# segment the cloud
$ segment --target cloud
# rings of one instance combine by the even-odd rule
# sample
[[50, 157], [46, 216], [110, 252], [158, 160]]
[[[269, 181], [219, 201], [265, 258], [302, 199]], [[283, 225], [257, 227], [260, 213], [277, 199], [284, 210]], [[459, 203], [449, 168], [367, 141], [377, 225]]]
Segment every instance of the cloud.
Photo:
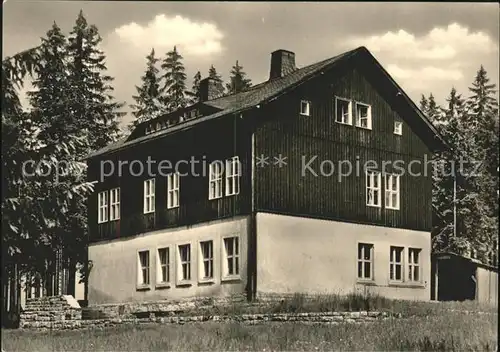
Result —
[[164, 14], [160, 14], [147, 24], [143, 25], [133, 22], [120, 26], [114, 30], [114, 34], [118, 36], [120, 42], [131, 45], [142, 52], [149, 50], [153, 47], [162, 51], [170, 50], [176, 45], [182, 53], [195, 56], [202, 56], [221, 53], [224, 50], [221, 42], [224, 36], [220, 29], [214, 23], [204, 22], [197, 22], [185, 17], [177, 15], [173, 17], [169, 17]]

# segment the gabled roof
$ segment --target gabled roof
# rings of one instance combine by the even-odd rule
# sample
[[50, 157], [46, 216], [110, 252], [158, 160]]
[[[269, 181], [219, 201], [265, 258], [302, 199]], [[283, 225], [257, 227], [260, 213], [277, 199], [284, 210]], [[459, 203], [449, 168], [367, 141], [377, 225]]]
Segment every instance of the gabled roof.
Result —
[[258, 84], [243, 92], [221, 97], [201, 103], [219, 110], [212, 114], [183, 122], [164, 130], [158, 131], [147, 135], [132, 139], [124, 138], [87, 156], [86, 159], [118, 151], [130, 146], [166, 136], [173, 133], [190, 128], [201, 123], [231, 114], [239, 113], [253, 108], [261, 104], [269, 102], [314, 77], [322, 73], [322, 72], [348, 60], [357, 55], [368, 55], [384, 73], [384, 78], [389, 79], [389, 83], [402, 94], [406, 101], [430, 130], [433, 134], [441, 138], [435, 128], [430, 122], [370, 53], [365, 47], [360, 47], [336, 56], [296, 70], [283, 77], [277, 78]]

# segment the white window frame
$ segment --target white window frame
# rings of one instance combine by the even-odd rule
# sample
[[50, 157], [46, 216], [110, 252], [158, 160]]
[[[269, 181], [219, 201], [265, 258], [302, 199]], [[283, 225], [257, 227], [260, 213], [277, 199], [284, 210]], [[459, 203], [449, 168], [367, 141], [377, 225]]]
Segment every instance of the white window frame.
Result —
[[121, 196], [120, 191], [120, 187], [116, 187], [118, 188], [111, 189], [110, 192], [110, 214], [109, 219], [110, 221], [119, 220], [120, 218], [120, 200]]
[[[400, 175], [392, 174], [385, 174], [385, 208], [390, 209], [396, 210], [400, 210]], [[396, 180], [396, 189], [393, 188], [393, 183], [394, 177]], [[396, 204], [393, 204], [393, 195], [396, 195]]]
[[239, 194], [240, 190], [241, 163], [238, 156], [235, 156], [230, 159], [226, 159], [226, 171], [225, 169], [226, 174], [225, 195], [227, 196], [231, 196]]
[[[177, 285], [191, 284], [192, 278], [192, 264], [193, 260], [192, 255], [192, 243], [183, 243], [178, 245], [177, 246], [177, 264], [178, 262], [177, 269]], [[186, 260], [183, 260], [181, 253], [181, 249], [186, 247], [188, 248]], [[187, 271], [186, 269], [187, 276], [184, 275], [184, 265], [186, 265]]]
[[[171, 281], [171, 275], [170, 271], [171, 265], [171, 253], [170, 246], [163, 246], [157, 248], [156, 255], [157, 270], [156, 271], [156, 286], [168, 286]], [[162, 264], [161, 258], [160, 251], [165, 251], [166, 262]], [[166, 280], [163, 280], [163, 268], [165, 268]]]
[[[405, 277], [404, 273], [405, 261], [404, 255], [405, 251], [403, 246], [390, 246], [390, 259], [389, 282], [403, 282]], [[396, 278], [396, 269], [398, 266], [400, 269], [400, 279]], [[400, 255], [400, 261], [397, 261], [396, 255], [398, 252]], [[392, 278], [391, 276], [392, 273]]]
[[[382, 191], [381, 182], [381, 174], [379, 171], [371, 170], [366, 170], [366, 205], [369, 206], [381, 208], [381, 195]], [[376, 198], [378, 202], [374, 202], [375, 198], [373, 195], [370, 199], [370, 194], [374, 193], [375, 191], [378, 196]], [[378, 187], [373, 185], [376, 178]]]
[[179, 207], [180, 201], [180, 174], [177, 172], [173, 173], [167, 174], [167, 209], [170, 209]]
[[[150, 178], [152, 179], [145, 180], [144, 183], [144, 194], [143, 192], [144, 197], [143, 210], [144, 214], [154, 213], [155, 211], [155, 178]], [[149, 187], [147, 187], [151, 185], [153, 186]]]
[[[352, 125], [352, 119], [353, 121], [352, 114], [352, 101], [349, 99], [338, 97], [336, 95], [335, 100], [335, 113], [334, 111], [335, 117], [335, 122], [340, 124], [351, 125]], [[345, 123], [343, 118], [345, 115], [342, 116], [342, 120], [340, 122], [337, 115], [338, 109], [338, 102], [340, 101], [347, 102], [348, 104], [348, 109], [347, 113], [348, 117], [348, 121], [346, 122]]]
[[223, 194], [222, 183], [223, 175], [223, 171], [224, 165], [222, 161], [215, 161], [210, 164], [209, 169], [209, 200], [215, 199], [222, 198]]
[[[310, 116], [310, 105], [311, 105], [310, 101], [306, 100], [301, 100], [300, 105], [300, 115], [306, 116]], [[305, 106], [305, 109], [302, 108]]]
[[[355, 107], [356, 114], [355, 119], [356, 120], [355, 125], [356, 127], [371, 130], [372, 128], [372, 109], [371, 105], [359, 102], [356, 102]], [[360, 114], [359, 107], [363, 107], [367, 108], [367, 114], [366, 118], [367, 122], [367, 126], [366, 127], [361, 125], [361, 119]]]
[[[421, 283], [422, 281], [422, 273], [421, 262], [420, 262], [422, 255], [422, 249], [420, 248], [414, 248], [410, 247], [409, 249], [408, 247], [408, 281], [410, 282], [417, 283]], [[415, 267], [417, 270], [418, 276], [417, 280], [415, 280], [414, 273]], [[418, 253], [418, 259], [416, 262], [415, 259], [415, 253]]]
[[152, 128], [151, 124], [147, 124], [145, 127], [145, 135], [148, 135], [152, 133]]
[[[151, 255], [149, 249], [146, 249], [137, 251], [137, 288], [145, 288], [150, 286], [151, 277]], [[145, 266], [141, 259], [141, 254], [146, 253], [147, 262]], [[144, 276], [144, 270], [147, 273]]]
[[[221, 249], [222, 253], [221, 258], [222, 258], [221, 263], [221, 278], [223, 281], [228, 280], [234, 280], [240, 279], [241, 267], [241, 243], [239, 235], [233, 235], [229, 236], [225, 236], [222, 238]], [[226, 241], [232, 241], [233, 247], [233, 253], [228, 253], [226, 246]], [[229, 262], [232, 262], [233, 273], [229, 273]], [[237, 242], [235, 246], [235, 241]]]
[[[214, 257], [215, 251], [214, 244], [214, 240], [208, 239], [210, 240], [205, 240], [199, 241], [198, 246], [198, 256], [199, 260], [198, 261], [199, 267], [198, 274], [199, 282], [214, 282], [215, 273], [214, 275], [215, 263]], [[204, 245], [208, 245], [209, 250], [208, 254], [204, 252]], [[205, 266], [206, 262], [208, 266], [209, 276], [206, 275]]]
[[[357, 242], [357, 268], [356, 273], [357, 271], [357, 279], [360, 281], [374, 281], [374, 244], [370, 243], [365, 243]], [[369, 277], [366, 277], [365, 263], [370, 263]], [[366, 255], [365, 256], [367, 249], [369, 253], [369, 259], [365, 259]], [[361, 264], [361, 268], [362, 273], [360, 277], [359, 272], [359, 268]], [[360, 247], [361, 249], [361, 255], [360, 252]]]
[[397, 135], [402, 135], [403, 129], [403, 123], [400, 121], [394, 121], [394, 134]]
[[108, 191], [98, 192], [98, 224], [108, 222], [109, 216], [109, 206]]

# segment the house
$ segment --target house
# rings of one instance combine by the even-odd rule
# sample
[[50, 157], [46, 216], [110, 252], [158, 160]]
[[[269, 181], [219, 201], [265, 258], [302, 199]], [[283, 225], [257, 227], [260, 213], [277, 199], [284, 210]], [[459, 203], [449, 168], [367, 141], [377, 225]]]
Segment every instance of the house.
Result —
[[[277, 50], [271, 54], [270, 79], [243, 92], [221, 97], [214, 96], [214, 83], [209, 78], [202, 81], [199, 103], [139, 125], [129, 137], [90, 155], [88, 159], [90, 181], [96, 181], [94, 194], [89, 198], [89, 222], [91, 242], [87, 251], [93, 266], [89, 276], [89, 304], [168, 300], [208, 296], [217, 298], [244, 294], [249, 300], [265, 294], [374, 292], [388, 297], [424, 300], [430, 300], [431, 246], [431, 173], [425, 170], [432, 151], [443, 146], [443, 142], [432, 125], [365, 47], [361, 47], [329, 59], [298, 69], [293, 51]], [[339, 178], [337, 161], [351, 161], [353, 173], [347, 174], [343, 163], [341, 169], [344, 176]], [[411, 171], [401, 174], [396, 161]]]

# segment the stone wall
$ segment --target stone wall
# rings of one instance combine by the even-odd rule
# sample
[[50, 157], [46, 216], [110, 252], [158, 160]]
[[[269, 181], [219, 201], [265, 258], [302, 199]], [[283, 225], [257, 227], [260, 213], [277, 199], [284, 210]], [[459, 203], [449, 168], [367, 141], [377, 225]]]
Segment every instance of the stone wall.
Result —
[[26, 305], [20, 316], [20, 327], [35, 327], [40, 324], [50, 324], [62, 322], [75, 322], [80, 321], [82, 317], [81, 313], [81, 309], [77, 301], [71, 295], [62, 295], [60, 296], [55, 296], [35, 298], [31, 298], [27, 300]]

